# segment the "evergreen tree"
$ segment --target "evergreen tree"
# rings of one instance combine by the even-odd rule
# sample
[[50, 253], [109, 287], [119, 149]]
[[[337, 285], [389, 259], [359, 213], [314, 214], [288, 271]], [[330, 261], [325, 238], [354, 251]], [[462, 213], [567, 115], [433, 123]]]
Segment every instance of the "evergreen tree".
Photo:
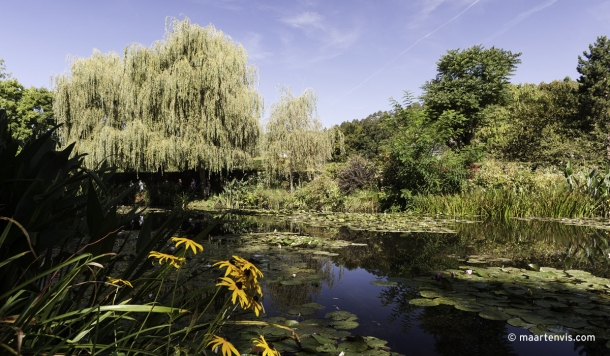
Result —
[[577, 79], [580, 84], [579, 92], [582, 114], [586, 118], [590, 125], [595, 125], [599, 129], [606, 134], [605, 144], [606, 148], [606, 158], [610, 161], [610, 122], [609, 118], [610, 110], [610, 40], [605, 36], [599, 36], [594, 44], [589, 45], [589, 52], [583, 52], [583, 57], [579, 56], [577, 70], [582, 75]]

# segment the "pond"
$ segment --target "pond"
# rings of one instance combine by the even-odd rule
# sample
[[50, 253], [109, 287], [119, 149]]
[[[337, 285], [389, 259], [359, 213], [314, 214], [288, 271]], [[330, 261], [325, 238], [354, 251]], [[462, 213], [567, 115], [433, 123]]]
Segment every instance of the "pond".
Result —
[[[264, 294], [265, 320], [292, 326], [309, 341], [310, 350], [328, 351], [330, 355], [338, 355], [342, 344], [349, 354], [384, 355], [388, 350], [407, 355], [594, 355], [610, 353], [606, 344], [610, 338], [610, 281], [608, 235], [605, 221], [568, 221], [514, 220], [487, 222], [387, 214], [273, 214], [256, 212], [247, 214], [228, 214], [210, 236], [201, 264], [208, 265], [233, 253], [254, 261], [265, 274]], [[193, 216], [183, 229], [194, 234], [210, 221], [211, 214], [201, 213]], [[287, 355], [298, 350], [291, 339], [276, 342], [276, 347]], [[238, 330], [245, 340], [259, 332], [254, 327]], [[595, 341], [574, 341], [581, 335], [595, 335]], [[573, 341], [549, 341], [569, 338]]]

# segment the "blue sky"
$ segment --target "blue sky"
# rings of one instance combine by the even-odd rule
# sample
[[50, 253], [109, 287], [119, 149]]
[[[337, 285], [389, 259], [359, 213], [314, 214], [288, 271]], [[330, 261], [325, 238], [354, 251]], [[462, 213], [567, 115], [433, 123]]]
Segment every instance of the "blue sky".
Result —
[[259, 90], [265, 99], [266, 117], [270, 107], [279, 97], [275, 87], [279, 84], [289, 85], [297, 95], [309, 86], [318, 93], [318, 116], [326, 126], [363, 118], [379, 110], [390, 110], [389, 97], [401, 99], [403, 89], [421, 94], [420, 86], [435, 76], [437, 61], [446, 51], [480, 44], [522, 53], [522, 62], [511, 81], [537, 83], [578, 76], [576, 71], [577, 59], [599, 35], [610, 36], [610, 1], [604, 0], [307, 0], [180, 0], [166, 1], [148, 0], [64, 1], [2, 0], [0, 27], [0, 58], [4, 59], [7, 70], [25, 86], [49, 86], [51, 75], [61, 73], [68, 68], [67, 55], [89, 57], [95, 47], [103, 52], [115, 51], [121, 54], [128, 43], [137, 42], [148, 46], [163, 37], [166, 17], [187, 18], [203, 27], [211, 23], [247, 49], [252, 63], [258, 66], [260, 78]]

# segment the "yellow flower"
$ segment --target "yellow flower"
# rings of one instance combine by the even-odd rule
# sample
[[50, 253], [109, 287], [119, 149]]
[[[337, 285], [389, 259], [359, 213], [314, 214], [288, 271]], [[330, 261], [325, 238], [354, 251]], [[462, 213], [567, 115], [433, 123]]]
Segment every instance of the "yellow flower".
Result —
[[228, 261], [221, 261], [214, 264], [214, 266], [219, 266], [219, 268], [227, 268], [225, 273], [225, 277], [230, 275], [234, 277], [239, 280], [245, 281], [252, 280], [257, 281], [259, 277], [263, 277], [263, 273], [255, 266], [250, 262], [238, 256], [234, 255], [232, 260]]
[[149, 258], [156, 258], [159, 263], [162, 264], [166, 261], [176, 268], [180, 268], [180, 263], [184, 262], [185, 258], [181, 257], [177, 257], [172, 255], [166, 254], [161, 253], [156, 251], [151, 251], [148, 257]]
[[241, 275], [241, 271], [239, 267], [232, 263], [234, 261], [221, 261], [214, 264], [212, 265], [215, 266], [219, 266], [219, 268], [226, 268], [225, 277], [229, 275], [234, 275], [232, 276], [238, 277]]
[[259, 299], [257, 295], [249, 300], [249, 303], [248, 308], [252, 308], [256, 316], [258, 317], [260, 312], [261, 311], [265, 312], [262, 303], [259, 302]]
[[222, 282], [216, 284], [216, 286], [226, 286], [231, 291], [233, 291], [232, 296], [232, 303], [235, 304], [237, 297], [239, 297], [240, 305], [244, 308], [249, 304], [247, 295], [243, 289], [243, 284], [240, 282], [236, 282], [230, 278], [226, 277], [221, 277]]
[[263, 348], [264, 352], [263, 350], [262, 356], [281, 356], [279, 352], [276, 350], [271, 348], [267, 343], [263, 335], [260, 335], [260, 339], [256, 339], [256, 338], [252, 339], [254, 342], [256, 347], [257, 346]]
[[264, 277], [262, 272], [253, 264], [247, 260], [244, 259], [238, 256], [233, 255], [235, 256], [232, 256], [238, 266], [244, 271], [249, 270], [251, 271], [254, 278], [260, 277]]
[[200, 249], [202, 253], [204, 251], [203, 246], [187, 238], [177, 238], [173, 237], [172, 239], [175, 243], [175, 246], [178, 247], [182, 244], [184, 243], [185, 244], [185, 248], [187, 251], [190, 247], [192, 249], [194, 254], [197, 254], [197, 249]]
[[133, 285], [128, 281], [108, 276], [106, 277], [109, 281], [109, 283], [117, 285], [122, 284], [129, 287], [133, 288]]
[[211, 348], [214, 352], [217, 352], [218, 347], [222, 346], [221, 351], [223, 356], [231, 356], [233, 353], [238, 356], [240, 355], [236, 348], [227, 340], [224, 338], [214, 335], [214, 339], [207, 344], [206, 346], [208, 346], [212, 345]]

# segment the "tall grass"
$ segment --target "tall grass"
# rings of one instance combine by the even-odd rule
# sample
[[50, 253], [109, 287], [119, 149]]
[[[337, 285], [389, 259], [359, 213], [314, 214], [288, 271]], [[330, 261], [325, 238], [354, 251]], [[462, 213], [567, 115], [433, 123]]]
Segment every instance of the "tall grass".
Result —
[[539, 217], [562, 218], [578, 218], [599, 216], [604, 213], [598, 200], [588, 195], [575, 191], [553, 188], [528, 191], [518, 191], [503, 189], [476, 190], [453, 195], [418, 195], [413, 197], [410, 207], [414, 212], [428, 214], [442, 214], [452, 216], [480, 216], [491, 219], [514, 217]]

